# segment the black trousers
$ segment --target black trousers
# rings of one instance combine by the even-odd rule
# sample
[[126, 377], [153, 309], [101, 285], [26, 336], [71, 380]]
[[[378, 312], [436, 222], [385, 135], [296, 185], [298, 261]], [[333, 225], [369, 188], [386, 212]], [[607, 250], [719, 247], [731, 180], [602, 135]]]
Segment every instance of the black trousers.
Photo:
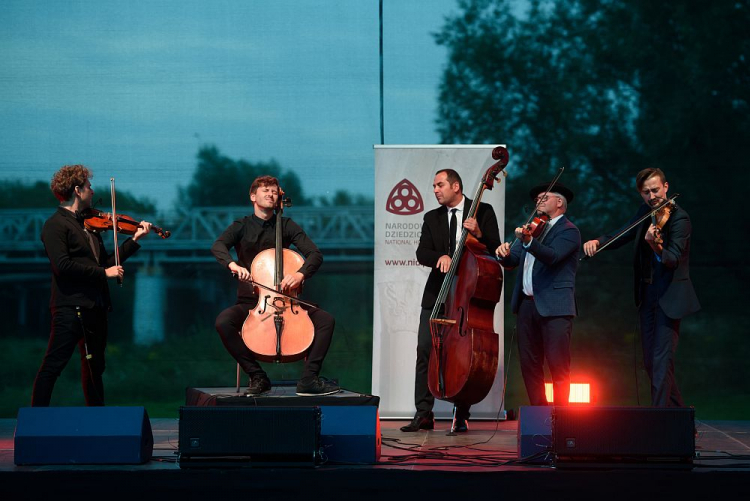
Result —
[[[104, 406], [103, 374], [105, 369], [105, 352], [108, 331], [106, 310], [100, 308], [88, 309], [72, 307], [53, 308], [51, 332], [48, 346], [43, 361], [35, 379], [32, 397], [32, 406], [49, 406], [55, 383], [72, 356], [77, 345], [80, 353], [82, 386], [87, 406]], [[87, 353], [91, 355], [90, 359], [86, 358]]]
[[519, 356], [522, 374], [531, 406], [548, 406], [545, 393], [544, 380], [544, 363], [546, 358], [553, 382], [554, 405], [568, 405], [570, 389], [570, 343], [572, 331], [573, 316], [541, 317], [532, 299], [524, 299], [519, 306], [517, 325]]
[[[266, 375], [252, 352], [248, 349], [241, 336], [241, 329], [250, 309], [255, 307], [257, 303], [248, 303], [242, 302], [234, 305], [222, 311], [216, 319], [215, 326], [225, 347], [232, 357], [237, 361], [244, 372], [251, 376], [258, 375]], [[335, 319], [331, 314], [319, 308], [305, 308], [313, 324], [315, 335], [307, 356], [303, 372], [300, 379], [305, 380], [318, 376], [322, 370], [323, 362], [330, 346], [335, 325]]]
[[684, 407], [684, 403], [676, 381], [674, 365], [675, 357], [679, 336], [680, 320], [668, 318], [659, 305], [660, 290], [664, 288], [656, 284], [644, 284], [642, 290], [642, 302], [639, 313], [644, 361], [644, 365], [651, 381], [651, 405], [655, 407]]
[[[428, 380], [429, 362], [431, 354], [433, 350], [432, 338], [430, 330], [430, 317], [433, 310], [423, 308], [420, 315], [420, 321], [418, 331], [418, 341], [415, 372], [415, 404], [416, 412], [415, 417], [426, 417], [432, 412], [435, 398], [429, 390]], [[463, 419], [468, 420], [470, 416], [470, 406], [456, 405], [456, 418], [459, 420]]]

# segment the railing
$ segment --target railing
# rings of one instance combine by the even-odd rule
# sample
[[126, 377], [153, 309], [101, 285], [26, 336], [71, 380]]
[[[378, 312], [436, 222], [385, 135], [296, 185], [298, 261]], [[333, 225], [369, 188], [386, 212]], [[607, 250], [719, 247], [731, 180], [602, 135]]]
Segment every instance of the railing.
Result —
[[[161, 215], [154, 223], [172, 232], [171, 238], [164, 240], [155, 235], [150, 236], [134, 259], [164, 262], [176, 262], [212, 260], [209, 250], [213, 242], [233, 221], [242, 219], [251, 213], [251, 207], [204, 207]], [[312, 207], [301, 206], [285, 209], [285, 215], [295, 220], [323, 252], [326, 258], [340, 261], [372, 259], [373, 251], [374, 215], [372, 206]], [[40, 237], [43, 225], [55, 209], [0, 210], [0, 264], [44, 262], [46, 258]], [[133, 213], [128, 213], [132, 218], [152, 220], [152, 217], [142, 217]], [[105, 245], [110, 248], [109, 242], [105, 239]]]

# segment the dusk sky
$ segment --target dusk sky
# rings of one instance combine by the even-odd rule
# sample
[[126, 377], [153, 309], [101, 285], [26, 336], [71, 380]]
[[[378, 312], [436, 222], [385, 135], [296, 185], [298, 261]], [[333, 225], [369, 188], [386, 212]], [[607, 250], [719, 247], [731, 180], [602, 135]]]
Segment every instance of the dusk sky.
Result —
[[[161, 210], [171, 209], [179, 186], [186, 186], [195, 170], [197, 150], [204, 144], [215, 145], [227, 157], [255, 162], [274, 159], [303, 178], [307, 196], [326, 196], [340, 189], [373, 196], [373, 145], [380, 142], [379, 103], [378, 0], [176, 1], [120, 1], [104, 0], [47, 1], [5, 0], [0, 7], [0, 58], [0, 108], [3, 118], [0, 128], [0, 180], [46, 181], [63, 164], [82, 163], [94, 169], [94, 186], [105, 186], [113, 175], [119, 189], [152, 199]], [[435, 130], [438, 84], [447, 53], [431, 36], [442, 26], [446, 15], [457, 10], [456, 0], [384, 1], [385, 65], [385, 144], [432, 144], [439, 140]]]

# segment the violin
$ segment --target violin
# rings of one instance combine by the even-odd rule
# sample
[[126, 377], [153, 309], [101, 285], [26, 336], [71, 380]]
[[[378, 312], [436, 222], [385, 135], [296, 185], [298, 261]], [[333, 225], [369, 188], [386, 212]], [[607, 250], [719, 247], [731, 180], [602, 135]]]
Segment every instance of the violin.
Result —
[[[525, 224], [521, 226], [524, 235], [530, 236], [534, 238], [539, 238], [542, 234], [550, 218], [546, 213], [538, 211], [540, 205], [560, 177], [564, 171], [565, 167], [561, 167], [556, 175], [549, 185], [547, 189], [537, 202], [535, 207]], [[519, 238], [517, 236], [510, 246], [511, 248], [518, 242]]]
[[[113, 229], [113, 221], [112, 214], [90, 207], [83, 210], [81, 213], [84, 219], [84, 225], [87, 230], [94, 233], [102, 232]], [[117, 214], [117, 232], [128, 235], [134, 235], [142, 225], [128, 216], [121, 214]], [[168, 238], [172, 235], [170, 231], [151, 225], [152, 230], [164, 239]]]
[[668, 221], [672, 213], [677, 208], [673, 202], [668, 204], [664, 205], [655, 212], [651, 212], [652, 225], [657, 229], [654, 231], [655, 237], [654, 243], [658, 244], [663, 244], [663, 241], [661, 231]]
[[523, 227], [523, 233], [530, 236], [534, 238], [539, 238], [542, 234], [547, 225], [551, 218], [546, 213], [542, 213], [536, 216], [528, 223]]
[[605, 249], [617, 240], [642, 223], [647, 219], [651, 218], [653, 226], [656, 226], [659, 234], [654, 241], [659, 244], [663, 243], [663, 239], [661, 239], [660, 232], [663, 227], [666, 223], [671, 215], [677, 208], [675, 200], [680, 194], [675, 194], [631, 224], [620, 231], [604, 244], [598, 247], [591, 256], [585, 255], [580, 259], [582, 261], [594, 256]]

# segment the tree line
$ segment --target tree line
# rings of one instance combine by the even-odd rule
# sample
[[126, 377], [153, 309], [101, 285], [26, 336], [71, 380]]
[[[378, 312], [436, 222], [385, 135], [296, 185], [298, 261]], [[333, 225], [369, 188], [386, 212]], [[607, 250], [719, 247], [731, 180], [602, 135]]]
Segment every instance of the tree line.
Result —
[[[217, 146], [205, 145], [196, 153], [197, 164], [190, 181], [186, 186], [179, 187], [176, 207], [246, 206], [250, 203], [248, 190], [253, 180], [260, 175], [270, 175], [278, 179], [287, 196], [293, 200], [295, 206], [332, 206], [373, 205], [372, 198], [359, 194], [352, 194], [345, 190], [338, 190], [329, 197], [321, 196], [315, 197], [306, 195], [299, 177], [293, 170], [285, 169], [275, 160], [253, 162], [243, 159], [233, 159], [221, 154]], [[12, 180], [0, 180], [0, 209], [20, 209], [53, 207], [59, 203], [51, 192], [48, 180], [29, 183]], [[120, 209], [143, 215], [156, 214], [156, 203], [147, 197], [138, 197], [125, 190], [118, 190], [117, 204]], [[109, 186], [94, 186], [98, 207], [109, 207], [111, 199]]]
[[[516, 14], [509, 0], [461, 0], [458, 13], [449, 17], [434, 39], [448, 50], [448, 60], [440, 85], [437, 126], [442, 143], [508, 144], [511, 155], [508, 173], [515, 189], [507, 191], [508, 221], [524, 220], [522, 208], [529, 205], [524, 186], [550, 180], [561, 166], [567, 167], [561, 181], [576, 192], [576, 203], [570, 208], [577, 224], [591, 238], [624, 224], [639, 202], [634, 183], [635, 174], [644, 167], [660, 167], [667, 175], [671, 192], [681, 194], [680, 202], [690, 213], [694, 226], [713, 235], [730, 234], [736, 223], [728, 216], [740, 208], [727, 191], [729, 185], [745, 188], [749, 179], [746, 143], [750, 133], [750, 4], [747, 0], [681, 0], [665, 2], [646, 0], [530, 0], [524, 14]], [[746, 238], [718, 249], [725, 264], [743, 264], [749, 246]], [[713, 237], [694, 240], [694, 259], [705, 263], [716, 258]]]

